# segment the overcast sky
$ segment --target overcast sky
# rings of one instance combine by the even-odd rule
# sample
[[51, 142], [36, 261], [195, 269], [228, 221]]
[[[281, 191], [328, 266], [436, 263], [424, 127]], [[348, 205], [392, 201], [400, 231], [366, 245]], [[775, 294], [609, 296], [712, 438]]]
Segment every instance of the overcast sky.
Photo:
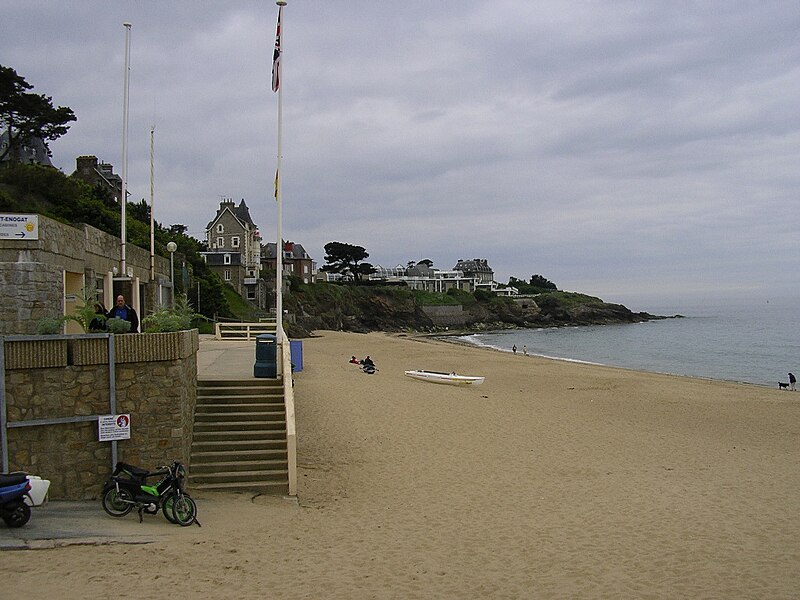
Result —
[[[585, 292], [641, 310], [671, 302], [739, 296], [760, 300], [799, 294], [800, 280], [800, 3], [760, 1], [459, 1], [289, 0], [283, 18], [283, 233], [323, 264], [324, 243], [338, 241], [365, 246], [373, 263], [388, 266], [428, 258], [440, 269], [451, 269], [459, 258], [487, 258], [499, 281], [542, 274], [563, 289]], [[150, 199], [150, 128], [155, 125], [155, 218], [164, 225], [182, 223], [199, 240], [223, 197], [245, 200], [266, 241], [275, 240], [277, 210], [272, 194], [277, 152], [277, 96], [269, 88], [277, 9], [270, 1], [0, 1], [0, 64], [14, 68], [39, 92], [72, 109], [78, 118], [66, 136], [50, 144], [55, 166], [72, 174], [77, 155], [92, 154], [121, 172], [125, 33], [123, 22], [132, 22], [128, 186], [133, 200]]]

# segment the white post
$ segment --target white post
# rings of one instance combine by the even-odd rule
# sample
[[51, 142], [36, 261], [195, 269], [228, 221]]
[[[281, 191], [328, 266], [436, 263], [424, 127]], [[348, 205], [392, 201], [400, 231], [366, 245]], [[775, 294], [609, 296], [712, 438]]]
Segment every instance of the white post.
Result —
[[129, 91], [130, 67], [130, 43], [131, 23], [123, 23], [126, 30], [125, 35], [125, 60], [124, 83], [123, 118], [123, 139], [122, 162], [122, 190], [120, 202], [121, 206], [121, 267], [120, 271], [123, 275], [127, 273], [126, 262], [126, 213], [127, 191], [128, 127]]
[[151, 127], [150, 154], [150, 281], [155, 282], [155, 262], [154, 257], [155, 253], [154, 246], [154, 126]]
[[170, 253], [170, 263], [171, 267], [170, 274], [170, 280], [172, 287], [171, 293], [172, 299], [171, 305], [174, 309], [175, 303], [175, 297], [174, 274], [174, 253], [177, 249], [177, 245], [174, 241], [167, 242], [167, 249]]

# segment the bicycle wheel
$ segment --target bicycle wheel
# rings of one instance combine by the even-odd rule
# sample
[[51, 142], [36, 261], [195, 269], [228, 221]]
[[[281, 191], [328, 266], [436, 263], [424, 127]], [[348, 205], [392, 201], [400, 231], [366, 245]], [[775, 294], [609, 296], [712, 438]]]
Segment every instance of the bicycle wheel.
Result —
[[195, 502], [188, 494], [175, 492], [172, 499], [173, 515], [176, 523], [182, 526], [187, 526], [193, 524], [196, 518], [197, 510]]
[[31, 515], [31, 509], [25, 502], [19, 501], [17, 505], [3, 516], [3, 519], [9, 528], [16, 528], [21, 527], [27, 523]]
[[162, 507], [162, 511], [165, 517], [170, 523], [177, 524], [174, 514], [174, 498], [175, 496], [174, 493], [165, 498]]
[[111, 487], [104, 494], [102, 500], [102, 505], [105, 511], [110, 515], [114, 517], [121, 517], [130, 513], [133, 508], [133, 496], [131, 492], [126, 489], [122, 488], [118, 491], [115, 487]]

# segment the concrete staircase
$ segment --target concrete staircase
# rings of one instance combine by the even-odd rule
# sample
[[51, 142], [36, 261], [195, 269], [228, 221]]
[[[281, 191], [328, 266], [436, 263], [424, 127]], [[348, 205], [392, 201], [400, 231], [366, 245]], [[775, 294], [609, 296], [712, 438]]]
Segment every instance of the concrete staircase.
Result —
[[198, 381], [197, 395], [189, 475], [190, 488], [199, 490], [242, 491], [258, 491], [277, 494], [288, 494], [288, 467], [287, 440], [282, 379], [262, 379], [238, 381], [228, 380]]

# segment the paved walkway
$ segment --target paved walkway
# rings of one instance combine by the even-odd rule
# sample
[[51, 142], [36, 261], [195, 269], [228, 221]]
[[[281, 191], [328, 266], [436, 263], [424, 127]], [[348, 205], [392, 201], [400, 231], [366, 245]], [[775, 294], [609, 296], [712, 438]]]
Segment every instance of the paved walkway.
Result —
[[[92, 501], [50, 501], [40, 507], [33, 507], [30, 521], [22, 528], [10, 529], [0, 519], [0, 550], [17, 550], [47, 548], [78, 544], [101, 544], [116, 543], [135, 544], [150, 543], [160, 537], [170, 535], [177, 526], [168, 522], [160, 512], [156, 515], [145, 515], [141, 524], [135, 512], [121, 518], [111, 517], [105, 513], [99, 499]], [[255, 340], [219, 341], [212, 336], [201, 335], [198, 357], [198, 379], [252, 379], [255, 359]], [[202, 523], [202, 505], [197, 509]]]
[[104, 512], [100, 500], [94, 501], [50, 501], [39, 507], [32, 507], [32, 517], [27, 524], [20, 528], [9, 528], [0, 520], [0, 550], [44, 549], [77, 544], [92, 544], [96, 545], [114, 543], [135, 544], [150, 543], [162, 536], [168, 535], [177, 526], [168, 522], [160, 512], [156, 515], [144, 515], [143, 522], [139, 523], [138, 514], [134, 512], [122, 518], [111, 517]]
[[198, 369], [198, 379], [203, 380], [228, 379], [240, 380], [254, 378], [253, 371], [255, 360], [255, 340], [218, 340], [212, 335], [204, 334], [200, 336], [200, 344], [197, 357]]

